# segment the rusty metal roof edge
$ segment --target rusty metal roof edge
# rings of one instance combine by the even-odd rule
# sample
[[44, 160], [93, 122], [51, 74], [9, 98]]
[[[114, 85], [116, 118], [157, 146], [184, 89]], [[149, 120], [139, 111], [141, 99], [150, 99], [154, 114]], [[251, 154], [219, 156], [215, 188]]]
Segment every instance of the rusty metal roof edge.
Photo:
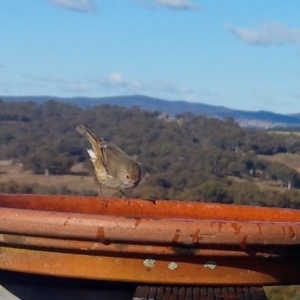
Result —
[[201, 245], [205, 244], [212, 245], [216, 244], [231, 245], [239, 245], [243, 247], [247, 245], [278, 245], [287, 246], [300, 244], [300, 224], [292, 222], [251, 222], [229, 221], [193, 220], [163, 219], [141, 219], [117, 216], [81, 214], [75, 213], [53, 212], [6, 208], [1, 208], [0, 225], [0, 232], [5, 233], [59, 238], [68, 239], [90, 240], [102, 242], [108, 242], [110, 241], [132, 243], [142, 243], [171, 245]]
[[125, 254], [135, 254], [147, 256], [184, 256], [188, 255], [194, 257], [198, 256], [205, 257], [236, 257], [245, 258], [249, 257], [266, 258], [266, 259], [271, 258], [296, 257], [300, 256], [299, 248], [292, 247], [287, 249], [288, 248], [269, 246], [264, 248], [258, 247], [247, 247], [243, 249], [239, 246], [235, 247], [225, 248], [222, 245], [210, 247], [197, 247], [197, 244], [193, 247], [168, 246], [160, 245], [137, 244], [109, 242], [103, 243], [95, 241], [71, 240], [60, 239], [49, 237], [39, 237], [0, 233], [0, 245], [8, 247], [44, 249], [59, 251], [67, 251], [71, 252], [76, 251], [99, 254], [100, 253], [111, 253], [112, 255], [121, 256]]
[[97, 198], [65, 196], [0, 195], [0, 265], [2, 269], [58, 276], [105, 280], [130, 281], [141, 281], [149, 283], [200, 284], [258, 284], [299, 283], [298, 271], [300, 267], [299, 253], [300, 245], [300, 211], [201, 203], [186, 203], [159, 201], [155, 204], [144, 200], [134, 200], [129, 204], [122, 199], [108, 198], [107, 205], [103, 205], [103, 199]]
[[145, 218], [149, 217], [164, 218], [170, 218], [197, 219], [200, 217], [207, 220], [222, 220], [253, 221], [300, 222], [300, 211], [294, 209], [262, 207], [243, 205], [224, 204], [214, 203], [206, 203], [195, 201], [157, 200], [154, 202], [142, 199], [128, 199], [128, 201], [118, 198], [105, 198], [107, 205], [103, 205], [104, 198], [67, 195], [39, 195], [17, 194], [0, 194], [0, 209], [3, 207], [21, 209], [42, 210], [94, 214], [135, 217]]

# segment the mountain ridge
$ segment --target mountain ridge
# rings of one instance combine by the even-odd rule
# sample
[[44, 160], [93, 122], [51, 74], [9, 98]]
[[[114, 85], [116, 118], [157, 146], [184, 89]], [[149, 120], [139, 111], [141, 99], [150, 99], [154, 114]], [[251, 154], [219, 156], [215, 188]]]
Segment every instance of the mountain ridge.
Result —
[[281, 127], [293, 127], [300, 126], [300, 113], [290, 114], [282, 114], [269, 111], [260, 110], [258, 111], [248, 111], [233, 109], [223, 106], [218, 106], [201, 103], [189, 102], [182, 100], [175, 100], [173, 101], [141, 95], [118, 96], [102, 97], [83, 97], [79, 96], [75, 97], [66, 97], [48, 96], [4, 96], [0, 97], [5, 101], [33, 101], [38, 103], [42, 103], [50, 99], [74, 104], [85, 108], [103, 104], [108, 104], [126, 107], [138, 106], [142, 109], [159, 111], [172, 117], [189, 112], [190, 112], [196, 115], [205, 115], [209, 117], [224, 118], [231, 117], [242, 126], [264, 128]]

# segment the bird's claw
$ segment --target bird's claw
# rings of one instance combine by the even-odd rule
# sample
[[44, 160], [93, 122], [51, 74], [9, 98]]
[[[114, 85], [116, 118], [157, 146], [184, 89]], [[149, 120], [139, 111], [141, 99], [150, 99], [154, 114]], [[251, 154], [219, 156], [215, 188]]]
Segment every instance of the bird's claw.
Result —
[[129, 198], [128, 198], [124, 195], [123, 194], [122, 199], [124, 199], [127, 204], [130, 205], [130, 201]]

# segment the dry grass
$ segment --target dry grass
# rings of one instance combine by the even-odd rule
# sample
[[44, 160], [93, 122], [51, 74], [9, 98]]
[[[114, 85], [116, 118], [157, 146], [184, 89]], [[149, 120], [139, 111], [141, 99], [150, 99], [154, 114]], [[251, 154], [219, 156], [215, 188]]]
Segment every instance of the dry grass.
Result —
[[[44, 186], [51, 187], [49, 186], [61, 187], [65, 186], [73, 190], [79, 191], [85, 189], [93, 190], [99, 193], [99, 186], [92, 175], [82, 176], [84, 175], [40, 175], [34, 174], [30, 171], [24, 171], [21, 164], [14, 164], [9, 160], [2, 160], [0, 163], [0, 182], [5, 182], [14, 181], [20, 184], [32, 184], [36, 183]], [[83, 164], [77, 164], [72, 168], [72, 172], [84, 172]], [[104, 189], [103, 191], [106, 196], [110, 196], [115, 192], [113, 191]]]
[[[300, 173], [300, 155], [296, 154], [282, 153], [278, 153], [280, 154], [272, 155], [273, 156], [265, 155], [258, 155], [259, 158], [267, 160], [271, 162], [276, 162], [281, 163], [287, 166], [288, 167], [293, 169]], [[255, 178], [254, 178], [252, 182], [259, 186], [261, 190], [271, 190], [281, 192], [285, 192], [287, 189], [287, 187], [282, 187], [278, 186], [277, 182], [269, 180], [270, 181], [260, 181], [259, 179]], [[247, 182], [247, 180], [242, 179], [238, 179], [241, 182]], [[230, 179], [237, 181], [237, 179], [238, 178], [233, 177]]]
[[295, 135], [300, 136], [300, 132], [296, 132], [284, 131], [269, 131], [270, 134], [275, 134], [284, 135], [288, 135], [292, 134]]
[[[36, 183], [45, 186], [54, 186], [58, 188], [61, 187], [66, 186], [70, 189], [80, 191], [84, 189], [93, 190], [99, 193], [99, 186], [92, 175], [59, 175], [61, 176], [53, 175], [38, 175], [34, 174], [30, 171], [24, 171], [21, 164], [14, 164], [9, 160], [0, 160], [0, 182], [5, 182], [14, 181], [23, 184], [31, 184]], [[274, 162], [279, 162], [284, 164], [289, 167], [294, 169], [300, 173], [300, 155], [283, 153], [280, 153], [272, 156], [259, 155], [260, 158]], [[254, 178], [252, 182], [264, 190], [275, 190], [283, 193], [287, 188], [280, 188], [275, 181], [263, 182], [256, 178]], [[79, 163], [72, 167], [72, 172], [77, 173], [84, 172], [83, 164]], [[248, 180], [230, 176], [229, 178], [237, 182], [250, 182]], [[115, 191], [104, 189], [104, 194], [108, 196], [114, 195]]]
[[[278, 153], [280, 154], [272, 155], [273, 156], [265, 155], [258, 155], [259, 158], [267, 160], [272, 162], [276, 162], [281, 163], [295, 170], [300, 173], [300, 155], [296, 154], [282, 153]], [[261, 181], [257, 178], [253, 178], [252, 182], [258, 186], [261, 190], [271, 190], [284, 193], [288, 188], [279, 186], [277, 182], [273, 180], [265, 181]], [[246, 179], [236, 178], [238, 177], [229, 176], [229, 180], [230, 179], [236, 182], [248, 182], [250, 181]]]
[[278, 162], [283, 164], [295, 170], [300, 173], [300, 156], [297, 154], [282, 153], [278, 153], [278, 154], [270, 156], [264, 155], [258, 155], [260, 159], [261, 158], [272, 162]]
[[[276, 191], [282, 193], [283, 193], [289, 188], [285, 187], [279, 187], [276, 181], [268, 180], [270, 181], [262, 181], [258, 178], [253, 178], [251, 182], [256, 185], [262, 190], [267, 191], [271, 191], [269, 190]], [[249, 183], [249, 181], [248, 179], [244, 179], [232, 176], [228, 176], [229, 179], [236, 182], [245, 183]]]

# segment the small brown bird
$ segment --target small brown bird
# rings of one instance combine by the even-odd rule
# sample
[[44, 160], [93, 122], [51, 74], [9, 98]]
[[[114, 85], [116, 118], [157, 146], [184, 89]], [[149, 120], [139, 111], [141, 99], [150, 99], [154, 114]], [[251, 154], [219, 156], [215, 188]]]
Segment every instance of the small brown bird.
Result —
[[136, 187], [140, 181], [141, 177], [141, 169], [138, 163], [131, 158], [119, 148], [115, 145], [103, 139], [98, 139], [88, 127], [79, 124], [75, 129], [86, 138], [91, 143], [92, 149], [86, 149], [93, 164], [96, 177], [100, 184], [100, 190], [102, 195], [102, 185], [113, 189], [117, 189], [126, 197], [122, 189], [132, 188]]

